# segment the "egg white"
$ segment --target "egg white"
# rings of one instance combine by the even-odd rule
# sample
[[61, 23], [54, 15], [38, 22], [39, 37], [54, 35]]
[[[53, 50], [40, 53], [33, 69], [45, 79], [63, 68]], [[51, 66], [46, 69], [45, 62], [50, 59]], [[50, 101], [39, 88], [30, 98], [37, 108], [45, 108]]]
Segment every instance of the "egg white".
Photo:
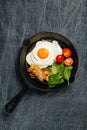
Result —
[[[34, 64], [38, 65], [40, 68], [45, 68], [53, 64], [54, 61], [56, 56], [60, 54], [62, 54], [62, 49], [59, 45], [57, 41], [53, 41], [53, 43], [48, 41], [44, 41], [46, 40], [42, 41], [39, 41], [37, 42], [35, 47], [31, 52], [27, 54], [26, 59], [26, 60], [29, 65]], [[40, 48], [46, 48], [48, 50], [49, 54], [47, 58], [41, 59], [37, 54], [37, 53]]]

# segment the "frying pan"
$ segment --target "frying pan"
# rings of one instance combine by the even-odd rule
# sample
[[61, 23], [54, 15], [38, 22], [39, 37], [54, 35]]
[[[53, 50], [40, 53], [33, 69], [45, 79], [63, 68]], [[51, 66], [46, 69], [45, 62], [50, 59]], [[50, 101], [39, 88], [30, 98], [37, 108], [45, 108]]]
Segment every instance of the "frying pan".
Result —
[[26, 85], [26, 88], [24, 85], [24, 88], [10, 101], [5, 105], [5, 111], [8, 112], [12, 112], [17, 105], [21, 98], [26, 92], [28, 89], [32, 88], [37, 89], [41, 91], [55, 91], [62, 88], [67, 86], [67, 82], [65, 81], [63, 84], [57, 85], [53, 88], [49, 88], [47, 83], [45, 82], [40, 82], [39, 80], [35, 79], [29, 77], [29, 72], [28, 74], [27, 69], [26, 56], [34, 47], [36, 42], [43, 39], [50, 41], [54, 40], [58, 41], [58, 42], [62, 48], [65, 48], [66, 47], [71, 49], [72, 53], [72, 57], [74, 61], [73, 66], [73, 68], [70, 79], [70, 84], [74, 81], [76, 72], [78, 67], [78, 56], [75, 48], [71, 42], [70, 40], [69, 40], [64, 36], [58, 33], [50, 32], [41, 32], [43, 33], [39, 33], [29, 38], [24, 40], [23, 43], [23, 45], [20, 52], [19, 62], [19, 66], [20, 72], [23, 78]]

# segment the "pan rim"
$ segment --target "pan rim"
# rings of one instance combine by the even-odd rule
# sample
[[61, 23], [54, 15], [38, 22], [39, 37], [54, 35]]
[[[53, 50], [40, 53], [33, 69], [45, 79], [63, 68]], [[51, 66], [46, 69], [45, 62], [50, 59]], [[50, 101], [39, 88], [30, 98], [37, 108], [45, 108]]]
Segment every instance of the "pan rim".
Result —
[[[24, 39], [23, 44], [21, 49], [21, 52], [20, 52], [20, 61], [19, 61], [19, 68], [20, 68], [20, 72], [21, 72], [23, 78], [28, 87], [30, 87], [30, 88], [35, 88], [42, 91], [52, 91], [58, 89], [59, 88], [59, 86], [53, 88], [49, 88], [49, 87], [45, 89], [45, 88], [43, 89], [43, 88], [40, 88], [33, 85], [31, 82], [29, 83], [27, 79], [26, 76], [25, 77], [23, 72], [21, 68], [21, 64], [20, 63], [21, 63], [21, 55], [24, 48], [27, 48], [27, 47], [29, 43], [27, 43], [27, 42], [30, 42], [32, 44], [31, 41], [32, 41], [32, 39], [34, 39], [35, 37], [38, 37], [39, 35], [42, 35], [43, 36], [43, 35], [56, 35], [57, 36], [63, 37], [65, 39], [69, 42], [70, 45], [73, 46], [75, 52], [76, 53], [76, 57], [77, 57], [77, 65], [76, 65], [76, 70], [75, 70], [74, 79], [78, 68], [78, 54], [77, 54], [76, 48], [74, 47], [73, 43], [67, 37], [59, 33], [56, 33], [56, 32], [40, 32], [30, 37], [30, 38]], [[70, 82], [70, 85], [72, 82]], [[67, 86], [67, 85], [64, 85], [64, 86]], [[63, 86], [63, 83], [62, 86]], [[26, 42], [26, 41], [28, 41]], [[61, 86], [61, 85], [60, 85]], [[61, 87], [62, 88], [62, 87]]]

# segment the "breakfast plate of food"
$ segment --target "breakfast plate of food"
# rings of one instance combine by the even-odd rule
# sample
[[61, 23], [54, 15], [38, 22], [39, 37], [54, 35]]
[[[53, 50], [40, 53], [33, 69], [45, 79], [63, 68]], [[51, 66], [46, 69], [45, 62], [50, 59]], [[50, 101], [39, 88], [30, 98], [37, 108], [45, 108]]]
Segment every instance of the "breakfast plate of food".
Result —
[[38, 90], [45, 91], [51, 91], [63, 88], [68, 86], [72, 83], [74, 82], [74, 81], [78, 66], [78, 56], [75, 48], [71, 41], [67, 38], [61, 34], [52, 32], [41, 32], [31, 37], [26, 39], [23, 41], [23, 45], [20, 52], [19, 62], [19, 66], [20, 72], [25, 82], [26, 86], [26, 87], [24, 86], [23, 90], [16, 95], [5, 107], [5, 110], [9, 112], [11, 112], [19, 101], [20, 99], [23, 95], [26, 92], [27, 88], [34, 88]]
[[[37, 34], [29, 39], [24, 40], [23, 49], [22, 47], [20, 58], [20, 69], [22, 74], [29, 87], [31, 83], [31, 86], [36, 87], [42, 90], [49, 90], [58, 89], [58, 87], [65, 86], [66, 86], [73, 82], [75, 78], [75, 74], [78, 66], [78, 58], [76, 50], [72, 43], [64, 36], [60, 34], [51, 32], [43, 32], [45, 33], [41, 33]], [[24, 60], [23, 58], [24, 55]]]

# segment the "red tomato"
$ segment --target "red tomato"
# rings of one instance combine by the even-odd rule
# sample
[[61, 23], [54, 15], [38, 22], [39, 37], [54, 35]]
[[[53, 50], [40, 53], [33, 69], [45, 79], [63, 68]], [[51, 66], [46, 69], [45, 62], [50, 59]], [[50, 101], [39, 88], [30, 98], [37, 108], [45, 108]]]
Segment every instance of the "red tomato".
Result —
[[67, 66], [71, 66], [73, 63], [73, 59], [72, 58], [68, 58], [64, 60], [64, 64]]
[[70, 49], [68, 48], [64, 48], [62, 52], [65, 57], [68, 58], [70, 57], [72, 53]]
[[56, 62], [61, 63], [64, 61], [64, 56], [62, 55], [57, 55], [56, 58]]

